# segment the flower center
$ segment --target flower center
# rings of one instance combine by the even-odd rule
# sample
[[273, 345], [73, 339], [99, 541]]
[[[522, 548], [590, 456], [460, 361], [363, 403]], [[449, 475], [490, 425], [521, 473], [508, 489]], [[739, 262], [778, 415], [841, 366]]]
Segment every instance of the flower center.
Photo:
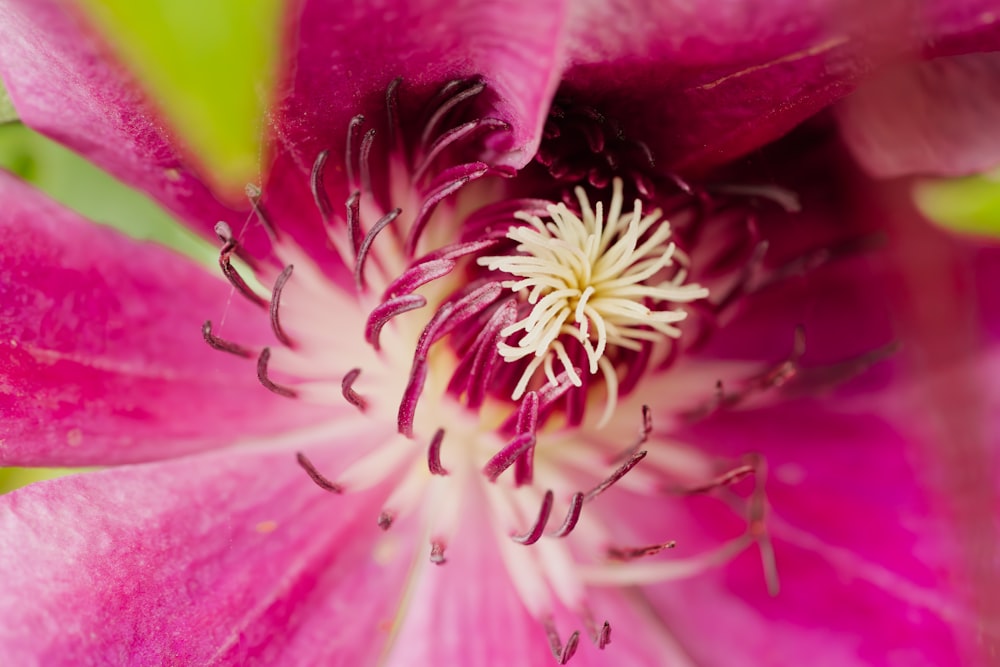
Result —
[[[278, 346], [255, 348], [223, 340], [206, 321], [203, 336], [216, 349], [255, 360], [262, 385], [281, 397], [336, 405], [331, 421], [359, 423], [373, 435], [334, 445], [351, 451], [343, 468], [325, 475], [302, 453], [297, 460], [317, 485], [332, 494], [348, 493], [392, 479], [395, 484], [376, 520], [381, 529], [415, 516], [430, 539], [430, 562], [443, 566], [471, 489], [486, 514], [514, 587], [549, 637], [556, 660], [564, 664], [578, 647], [579, 631], [562, 644], [552, 619], [566, 610], [580, 618], [601, 650], [610, 641], [610, 625], [595, 623], [585, 599], [588, 586], [640, 584], [676, 578], [719, 564], [754, 543], [759, 544], [770, 589], [776, 589], [775, 569], [765, 526], [764, 461], [755, 454], [724, 462], [670, 439], [659, 426], [643, 396], [657, 396], [657, 419], [697, 419], [794, 378], [804, 343], [798, 332], [792, 357], [768, 371], [724, 386], [715, 369], [678, 369], [673, 363], [698, 345], [744, 296], [792, 271], [780, 268], [761, 278], [765, 247], [746, 201], [694, 191], [679, 179], [654, 180], [648, 148], [627, 139], [594, 110], [554, 107], [536, 162], [518, 173], [489, 164], [491, 138], [510, 129], [499, 119], [477, 116], [473, 105], [485, 86], [480, 82], [453, 82], [440, 91], [412, 143], [406, 141], [395, 81], [387, 91], [389, 141], [379, 143], [375, 126], [359, 114], [348, 124], [343, 167], [346, 207], [337, 215], [324, 178], [328, 152], [319, 153], [308, 179], [329, 238], [329, 257], [307, 252], [269, 220], [258, 190], [250, 193], [255, 212], [271, 236], [277, 267], [249, 256], [226, 224], [219, 225], [221, 270], [237, 291], [267, 311]], [[613, 492], [658, 502], [680, 495], [716, 492], [746, 520], [747, 531], [712, 551], [685, 559], [655, 560], [673, 544], [657, 511], [623, 532], [619, 517], [586, 508]], [[242, 278], [232, 259], [242, 259], [272, 291], [268, 296]], [[604, 409], [594, 429], [583, 417], [604, 392]], [[544, 194], [543, 199], [524, 198], [525, 190]]]
[[575, 190], [580, 209], [579, 215], [561, 203], [547, 206], [548, 222], [536, 215], [518, 211], [513, 217], [528, 224], [512, 226], [505, 236], [517, 243], [516, 254], [480, 257], [477, 264], [512, 276], [501, 285], [522, 296], [531, 307], [527, 315], [499, 332], [506, 339], [498, 345], [499, 355], [507, 362], [530, 358], [510, 397], [516, 401], [522, 397], [540, 366], [551, 384], [557, 384], [554, 362], [558, 361], [570, 382], [578, 388], [584, 384], [564, 341], [575, 341], [585, 352], [589, 374], [603, 373], [608, 393], [608, 405], [603, 422], [608, 419], [617, 397], [617, 372], [606, 355], [610, 347], [640, 351], [643, 341], [658, 343], [663, 337], [678, 338], [681, 332], [675, 325], [687, 316], [686, 311], [672, 306], [708, 296], [708, 290], [695, 284], [683, 284], [687, 274], [684, 258], [671, 241], [671, 227], [658, 209], [644, 216], [641, 201], [636, 198], [633, 211], [623, 214], [623, 182], [616, 177], [606, 215], [602, 201], [592, 208], [583, 187]]

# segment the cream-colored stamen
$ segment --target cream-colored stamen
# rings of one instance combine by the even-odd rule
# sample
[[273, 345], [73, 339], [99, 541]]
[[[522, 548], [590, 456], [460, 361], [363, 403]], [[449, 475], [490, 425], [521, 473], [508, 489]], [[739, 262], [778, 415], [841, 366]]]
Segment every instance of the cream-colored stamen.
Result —
[[601, 371], [606, 380], [611, 405], [617, 398], [617, 382], [610, 382], [609, 363], [601, 364], [608, 347], [639, 349], [643, 341], [657, 341], [681, 336], [675, 324], [686, 318], [686, 311], [672, 306], [706, 297], [709, 290], [696, 284], [684, 284], [686, 258], [670, 241], [672, 230], [659, 208], [643, 216], [641, 200], [636, 199], [633, 211], [623, 214], [623, 182], [616, 178], [606, 217], [601, 202], [592, 207], [582, 187], [576, 189], [581, 213], [572, 212], [564, 203], [547, 206], [549, 221], [521, 212], [514, 217], [528, 224], [512, 227], [506, 237], [518, 242], [517, 255], [483, 257], [477, 261], [480, 265], [512, 275], [515, 279], [503, 282], [504, 287], [523, 294], [532, 308], [528, 315], [501, 331], [505, 339], [519, 332], [525, 332], [515, 346], [504, 341], [499, 344], [499, 353], [507, 362], [533, 356], [510, 398], [517, 401], [525, 392], [532, 377], [541, 367], [550, 380], [554, 377], [553, 363], [558, 362], [576, 387], [583, 383], [559, 337], [565, 335], [578, 340], [586, 352], [590, 375]]

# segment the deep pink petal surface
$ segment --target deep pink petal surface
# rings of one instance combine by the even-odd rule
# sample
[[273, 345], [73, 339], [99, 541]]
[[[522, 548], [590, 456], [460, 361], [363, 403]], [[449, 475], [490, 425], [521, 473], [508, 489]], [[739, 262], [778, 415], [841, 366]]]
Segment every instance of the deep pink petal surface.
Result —
[[632, 139], [648, 142], [660, 165], [692, 170], [718, 164], [769, 142], [844, 95], [877, 66], [904, 55], [927, 55], [994, 49], [1000, 45], [1000, 25], [994, 1], [976, 0], [959, 2], [869, 3], [852, 0], [705, 2], [659, 2], [638, 0], [622, 2], [587, 2], [575, 4], [568, 50], [571, 67], [565, 77], [570, 92], [625, 124]]
[[166, 457], [265, 436], [323, 419], [323, 411], [275, 396], [258, 384], [254, 361], [213, 350], [202, 340], [201, 327], [204, 320], [215, 320], [217, 334], [251, 346], [270, 341], [266, 312], [241, 300], [222, 279], [181, 256], [152, 244], [136, 242], [110, 229], [88, 223], [12, 177], [0, 173], [0, 238], [0, 448], [0, 461], [7, 465], [67, 465], [108, 464]]
[[[404, 535], [378, 549], [379, 539], [387, 539], [375, 524], [383, 489], [336, 497], [317, 488], [295, 462], [295, 452], [242, 450], [74, 476], [37, 484], [0, 498], [0, 564], [6, 576], [0, 592], [0, 652], [7, 664], [24, 666], [155, 665], [373, 665], [387, 640], [409, 565], [412, 536]], [[333, 468], [330, 446], [305, 450], [322, 470]]]
[[[398, 121], [412, 134], [405, 139], [411, 150], [422, 131], [423, 104], [448, 82], [479, 76], [489, 87], [480, 113], [501, 120], [510, 127], [491, 142], [497, 160], [520, 167], [531, 159], [560, 73], [565, 0], [477, 2], [473, 0], [427, 0], [381, 4], [305, 0], [292, 38], [295, 43], [282, 101], [273, 133], [275, 158], [268, 181], [267, 202], [279, 225], [290, 229], [306, 248], [322, 251], [325, 246], [319, 212], [313, 204], [309, 188], [309, 173], [320, 151], [331, 151], [324, 181], [338, 219], [345, 217], [343, 203], [350, 193], [346, 183], [345, 148], [349, 120], [358, 113], [367, 116], [362, 132], [376, 128], [377, 155], [392, 146], [393, 138], [386, 121], [386, 89], [394, 79], [401, 78]], [[376, 187], [384, 187], [383, 174], [375, 174]]]
[[863, 166], [875, 175], [889, 177], [920, 173], [931, 174], [960, 175], [980, 172], [1000, 165], [1000, 139], [996, 130], [996, 120], [1000, 112], [1000, 54], [988, 53], [952, 57], [894, 68], [866, 84], [842, 103], [838, 110], [845, 139]]
[[[709, 667], [764, 667], [803, 664], [837, 667], [904, 664], [922, 666], [960, 664], [959, 642], [973, 631], [974, 620], [956, 585], [957, 563], [946, 522], [935, 511], [920, 461], [913, 459], [913, 443], [883, 419], [867, 414], [869, 402], [841, 403], [837, 412], [811, 399], [766, 409], [715, 416], [680, 436], [684, 441], [729, 460], [751, 451], [764, 455], [768, 466], [766, 497], [771, 512], [767, 525], [773, 544], [782, 591], [774, 598], [768, 594], [761, 557], [754, 546], [726, 565], [695, 577], [648, 588], [645, 592], [668, 631], [684, 646], [693, 664]], [[674, 538], [679, 546], [661, 560], [689, 557], [711, 544], [738, 537], [747, 524], [734, 512], [720, 497], [692, 497], [635, 526], [657, 539]], [[605, 501], [617, 517], [649, 516], [649, 506], [610, 495]], [[748, 479], [732, 489], [745, 497], [752, 485]]]

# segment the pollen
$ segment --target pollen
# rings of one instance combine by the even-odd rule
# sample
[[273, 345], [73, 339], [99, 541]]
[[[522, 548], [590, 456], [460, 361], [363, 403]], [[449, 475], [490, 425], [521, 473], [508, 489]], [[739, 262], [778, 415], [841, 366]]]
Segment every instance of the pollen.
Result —
[[[525, 315], [501, 331], [500, 356], [508, 362], [531, 358], [510, 398], [517, 401], [524, 395], [533, 377], [540, 371], [555, 385], [557, 364], [573, 386], [582, 386], [581, 372], [604, 375], [611, 404], [616, 399], [617, 373], [608, 355], [615, 347], [638, 351], [644, 343], [656, 344], [682, 334], [677, 324], [688, 316], [682, 305], [708, 296], [708, 289], [693, 283], [686, 284], [688, 259], [672, 240], [672, 228], [659, 209], [644, 214], [641, 200], [635, 200], [633, 210], [623, 214], [623, 181], [615, 178], [606, 211], [603, 201], [592, 206], [583, 188], [575, 189], [579, 213], [562, 203], [547, 206], [547, 219], [519, 211], [514, 217], [523, 223], [510, 228], [506, 236], [517, 243], [516, 254], [478, 258], [480, 265], [512, 276], [501, 285], [521, 296], [529, 307], [519, 310]], [[567, 346], [575, 342], [584, 349], [586, 369], [577, 367]]]

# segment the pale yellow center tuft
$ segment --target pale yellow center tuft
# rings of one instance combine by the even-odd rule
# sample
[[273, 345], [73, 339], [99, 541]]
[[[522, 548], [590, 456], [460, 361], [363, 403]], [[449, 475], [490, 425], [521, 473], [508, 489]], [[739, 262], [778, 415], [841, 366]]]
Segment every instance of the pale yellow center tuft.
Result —
[[556, 376], [554, 365], [558, 363], [574, 385], [581, 386], [581, 378], [560, 338], [566, 335], [578, 341], [585, 350], [591, 375], [601, 371], [607, 383], [610, 408], [617, 397], [617, 374], [605, 354], [611, 346], [639, 350], [643, 341], [661, 342], [664, 337], [677, 338], [681, 332], [675, 325], [686, 317], [687, 312], [674, 306], [706, 297], [709, 290], [696, 284], [683, 284], [687, 276], [686, 260], [670, 240], [672, 231], [659, 208], [643, 216], [641, 200], [636, 200], [632, 212], [623, 214], [623, 182], [616, 178], [606, 216], [602, 201], [592, 207], [582, 187], [575, 190], [581, 210], [578, 215], [562, 203], [547, 206], [549, 220], [519, 212], [515, 217], [529, 224], [512, 227], [506, 237], [518, 242], [517, 255], [482, 257], [478, 264], [517, 277], [502, 283], [504, 287], [523, 295], [532, 308], [528, 315], [501, 331], [505, 339], [523, 330], [524, 334], [514, 346], [504, 341], [499, 344], [499, 353], [507, 362], [533, 356], [510, 398], [517, 401], [525, 392], [532, 377], [541, 367], [552, 384]]

